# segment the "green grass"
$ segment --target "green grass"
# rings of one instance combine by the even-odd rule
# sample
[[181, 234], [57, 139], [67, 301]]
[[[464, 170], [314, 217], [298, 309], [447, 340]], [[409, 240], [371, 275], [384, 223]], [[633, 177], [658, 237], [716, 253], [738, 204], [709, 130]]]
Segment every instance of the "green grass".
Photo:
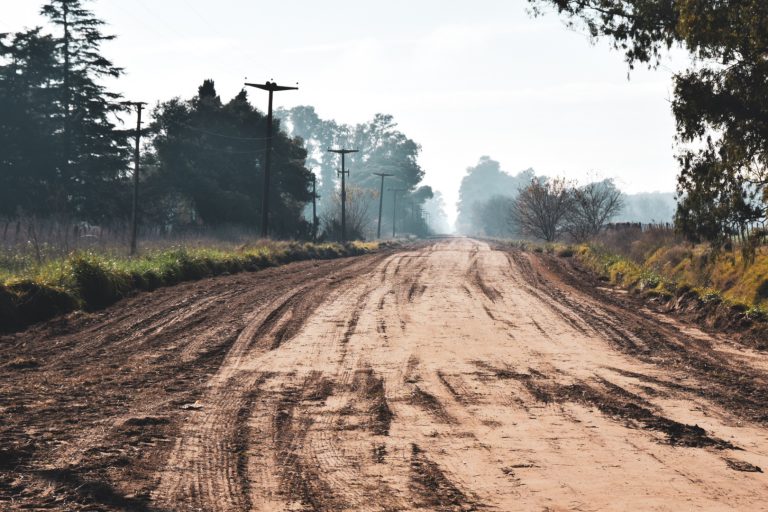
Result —
[[258, 270], [300, 260], [315, 259], [329, 259], [364, 254], [378, 249], [381, 244], [356, 242], [343, 245], [332, 243], [317, 244], [290, 242], [262, 242], [254, 245], [228, 250], [213, 247], [195, 248], [178, 247], [152, 251], [137, 258], [128, 258], [99, 252], [79, 252], [39, 265], [26, 261], [0, 261], [0, 330], [17, 329], [76, 309], [93, 310], [105, 307], [137, 291], [147, 290], [211, 276]]

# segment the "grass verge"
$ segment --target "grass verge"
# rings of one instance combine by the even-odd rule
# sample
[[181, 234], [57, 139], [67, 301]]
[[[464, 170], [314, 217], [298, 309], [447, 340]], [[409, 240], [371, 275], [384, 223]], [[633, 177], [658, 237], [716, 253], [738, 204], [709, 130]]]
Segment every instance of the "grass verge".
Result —
[[0, 279], [0, 331], [12, 331], [76, 310], [95, 310], [103, 308], [138, 291], [147, 290], [212, 276], [257, 270], [297, 261], [313, 259], [328, 259], [365, 254], [379, 249], [384, 244], [357, 242], [345, 244], [328, 243], [320, 244], [289, 242], [264, 242], [244, 247], [229, 251], [215, 248], [175, 248], [150, 252], [139, 258], [118, 257], [94, 252], [78, 252], [71, 255], [19, 273], [5, 272]]
[[706, 305], [721, 305], [743, 314], [750, 320], [768, 321], [768, 304], [757, 278], [765, 261], [758, 260], [756, 267], [747, 267], [733, 261], [733, 255], [722, 255], [714, 257], [699, 255], [693, 250], [688, 254], [680, 256], [680, 247], [667, 247], [656, 250], [642, 264], [614, 253], [601, 245], [585, 245], [576, 246], [574, 255], [582, 264], [603, 277], [612, 284], [628, 290], [641, 292], [649, 296], [669, 300], [685, 295], [687, 299], [699, 301]]

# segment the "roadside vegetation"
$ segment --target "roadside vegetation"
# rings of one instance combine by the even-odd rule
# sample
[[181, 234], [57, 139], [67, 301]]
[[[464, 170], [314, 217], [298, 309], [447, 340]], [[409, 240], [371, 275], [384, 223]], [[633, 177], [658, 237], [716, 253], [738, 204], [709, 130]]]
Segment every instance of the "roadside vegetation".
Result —
[[175, 246], [147, 250], [140, 258], [128, 258], [118, 252], [82, 250], [40, 264], [23, 256], [6, 254], [0, 262], [5, 267], [0, 267], [0, 331], [9, 331], [76, 310], [96, 310], [107, 306], [138, 291], [149, 290], [211, 276], [231, 274], [244, 271], [254, 271], [296, 261], [312, 259], [329, 259], [364, 254], [377, 249], [383, 245], [375, 242], [329, 243], [310, 243], [267, 241], [258, 241], [240, 246], [206, 246], [191, 247]]
[[709, 306], [723, 305], [752, 320], [768, 321], [768, 247], [759, 247], [754, 255], [746, 254], [735, 244], [720, 248], [709, 244], [688, 242], [669, 228], [657, 226], [644, 229], [638, 225], [625, 225], [607, 229], [587, 244], [539, 244], [527, 242], [514, 242], [518, 247], [536, 252], [546, 252], [562, 257], [572, 257], [613, 285], [667, 301], [676, 300], [683, 296]]

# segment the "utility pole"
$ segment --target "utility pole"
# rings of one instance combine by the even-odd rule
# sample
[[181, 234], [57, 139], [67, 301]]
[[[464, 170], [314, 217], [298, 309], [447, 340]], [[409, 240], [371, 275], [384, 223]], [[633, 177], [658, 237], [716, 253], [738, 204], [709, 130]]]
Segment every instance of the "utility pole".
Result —
[[317, 242], [317, 226], [316, 203], [317, 196], [316, 191], [316, 177], [313, 172], [312, 185], [312, 197], [313, 205], [312, 209], [313, 223], [313, 242]]
[[345, 158], [346, 154], [355, 153], [359, 151], [355, 149], [346, 149], [342, 148], [340, 149], [329, 149], [326, 151], [334, 153], [341, 154], [342, 159], [341, 182], [341, 204], [342, 208], [341, 229], [341, 241], [343, 244], [346, 240], [346, 199], [345, 176], [348, 172], [345, 168]]
[[392, 236], [394, 240], [396, 233], [396, 223], [397, 201], [397, 195], [399, 192], [403, 192], [408, 189], [394, 189], [390, 188], [388, 190], [393, 192], [393, 225]]
[[134, 183], [132, 201], [131, 224], [130, 230], [131, 234], [130, 243], [130, 256], [137, 254], [137, 235], [138, 213], [139, 174], [140, 170], [140, 146], [142, 110], [146, 102], [133, 102], [128, 101], [121, 103], [127, 106], [137, 107], [137, 125], [135, 135], [134, 164], [134, 172], [133, 179]]
[[298, 87], [279, 86], [274, 82], [267, 81], [263, 84], [244, 83], [247, 86], [269, 91], [267, 123], [267, 132], [265, 142], [264, 174], [263, 181], [262, 201], [261, 224], [261, 236], [266, 239], [269, 234], [268, 224], [269, 222], [269, 197], [270, 173], [272, 146], [273, 120], [273, 92], [292, 90], [297, 90]]
[[373, 174], [381, 177], [380, 195], [379, 208], [378, 220], [377, 231], [377, 239], [381, 239], [381, 230], [382, 212], [383, 200], [384, 182], [384, 178], [389, 176], [393, 176], [393, 174], [381, 173], [373, 173]]

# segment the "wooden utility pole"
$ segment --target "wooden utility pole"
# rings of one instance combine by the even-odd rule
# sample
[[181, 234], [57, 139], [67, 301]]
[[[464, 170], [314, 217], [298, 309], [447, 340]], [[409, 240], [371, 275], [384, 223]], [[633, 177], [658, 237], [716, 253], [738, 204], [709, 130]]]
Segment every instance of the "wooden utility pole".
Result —
[[313, 234], [312, 239], [313, 237], [313, 242], [317, 242], [317, 221], [318, 219], [316, 213], [316, 201], [317, 197], [316, 190], [316, 177], [313, 172], [312, 185], [312, 210]]
[[134, 164], [134, 172], [133, 179], [134, 185], [133, 190], [131, 218], [130, 237], [130, 256], [134, 256], [137, 252], [138, 210], [138, 204], [140, 169], [140, 146], [142, 110], [145, 102], [128, 102], [123, 102], [124, 105], [136, 107], [137, 111], [137, 125], [135, 135]]
[[378, 216], [377, 235], [377, 239], [381, 239], [381, 234], [382, 212], [383, 202], [384, 182], [384, 178], [389, 176], [393, 176], [393, 174], [381, 173], [373, 173], [373, 174], [381, 177], [380, 193], [379, 210]]
[[346, 154], [355, 153], [359, 151], [355, 149], [328, 149], [329, 152], [340, 154], [342, 158], [341, 181], [341, 207], [342, 211], [341, 222], [341, 241], [343, 244], [346, 240], [346, 198], [345, 177], [348, 172], [345, 168], [345, 158]]
[[397, 201], [397, 195], [399, 192], [403, 192], [408, 189], [387, 189], [393, 192], [393, 223], [392, 238], [394, 239], [396, 235], [396, 223]]
[[269, 199], [270, 173], [272, 146], [273, 124], [273, 93], [276, 92], [290, 90], [297, 90], [298, 87], [279, 86], [274, 82], [267, 81], [263, 84], [244, 83], [247, 86], [269, 91], [267, 123], [267, 130], [265, 142], [265, 148], [264, 169], [262, 199], [261, 224], [261, 236], [266, 239], [269, 234]]

